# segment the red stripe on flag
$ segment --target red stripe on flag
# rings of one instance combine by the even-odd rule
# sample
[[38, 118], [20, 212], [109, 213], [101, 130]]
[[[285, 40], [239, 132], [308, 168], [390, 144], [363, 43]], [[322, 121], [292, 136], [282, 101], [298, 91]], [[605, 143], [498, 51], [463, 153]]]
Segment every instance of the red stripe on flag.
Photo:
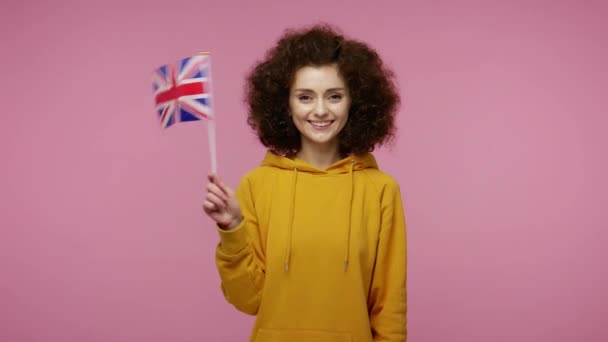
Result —
[[174, 86], [171, 88], [163, 92], [156, 95], [155, 100], [157, 105], [169, 101], [175, 100], [182, 96], [194, 95], [203, 94], [204, 90], [203, 82], [198, 82], [194, 83], [190, 83], [184, 84], [178, 86]]

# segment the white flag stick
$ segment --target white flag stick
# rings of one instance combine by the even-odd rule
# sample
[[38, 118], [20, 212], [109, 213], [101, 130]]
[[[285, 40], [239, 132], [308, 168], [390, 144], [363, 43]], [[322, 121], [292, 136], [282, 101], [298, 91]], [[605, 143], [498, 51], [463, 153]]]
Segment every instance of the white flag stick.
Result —
[[211, 161], [211, 171], [213, 174], [217, 174], [217, 155], [216, 151], [215, 122], [214, 118], [210, 118], [207, 122], [208, 128], [208, 139]]
[[212, 73], [211, 56], [209, 52], [202, 52], [201, 54], [207, 55], [209, 66], [208, 73], [209, 95], [210, 102], [209, 106], [210, 110], [210, 114], [207, 121], [208, 131], [208, 141], [210, 154], [211, 164], [211, 171], [213, 174], [217, 174], [217, 146], [216, 141], [215, 118], [215, 100], [213, 90], [213, 82], [211, 74]]

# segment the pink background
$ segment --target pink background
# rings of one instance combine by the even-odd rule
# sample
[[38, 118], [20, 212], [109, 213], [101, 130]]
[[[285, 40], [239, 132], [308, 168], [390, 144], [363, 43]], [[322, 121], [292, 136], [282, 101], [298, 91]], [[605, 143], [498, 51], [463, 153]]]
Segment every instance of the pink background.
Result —
[[204, 49], [213, 52], [220, 172], [232, 186], [261, 160], [263, 151], [245, 124], [242, 91], [244, 74], [285, 28], [325, 20], [376, 47], [398, 76], [404, 104], [399, 117], [400, 136], [393, 149], [376, 153], [382, 168], [396, 177], [402, 186], [408, 220], [409, 250], [410, 342], [507, 341], [608, 342], [608, 227], [607, 96], [608, 90], [607, 5], [602, 1], [369, 1], [354, 5], [349, 1], [163, 1], [29, 2], [4, 0], [0, 6], [2, 124], [0, 132], [0, 341], [245, 341], [253, 320], [224, 303], [213, 258], [218, 237], [200, 208], [209, 163], [205, 124], [191, 122], [161, 132], [152, 105], [150, 72], [159, 65]]

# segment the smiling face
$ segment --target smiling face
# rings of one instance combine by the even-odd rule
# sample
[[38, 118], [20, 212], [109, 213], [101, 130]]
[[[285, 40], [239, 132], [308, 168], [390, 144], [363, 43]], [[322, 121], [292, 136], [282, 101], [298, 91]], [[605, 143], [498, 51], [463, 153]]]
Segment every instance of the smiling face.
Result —
[[295, 74], [294, 81], [290, 90], [289, 107], [293, 122], [301, 134], [302, 150], [314, 147], [324, 150], [338, 150], [338, 135], [346, 124], [351, 101], [346, 84], [339, 74], [337, 66], [333, 65], [315, 66], [306, 66], [299, 69]]

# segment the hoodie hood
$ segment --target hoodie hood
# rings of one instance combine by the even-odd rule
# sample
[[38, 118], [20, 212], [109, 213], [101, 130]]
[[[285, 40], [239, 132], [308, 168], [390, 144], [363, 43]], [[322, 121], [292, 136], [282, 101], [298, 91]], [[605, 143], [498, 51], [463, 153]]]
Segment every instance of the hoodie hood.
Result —
[[362, 155], [351, 155], [333, 164], [324, 170], [315, 167], [296, 157], [286, 157], [275, 154], [274, 152], [268, 151], [265, 156], [261, 164], [263, 166], [267, 166], [276, 167], [281, 169], [294, 170], [295, 167], [300, 172], [305, 172], [313, 174], [336, 174], [349, 173], [352, 165], [352, 171], [357, 171], [370, 168], [378, 169], [377, 163], [374, 157], [370, 152]]
[[268, 151], [260, 166], [265, 166], [288, 170], [293, 172], [293, 178], [291, 190], [291, 201], [289, 217], [288, 236], [287, 246], [285, 246], [285, 272], [289, 271], [292, 247], [293, 225], [293, 221], [295, 210], [295, 201], [297, 196], [296, 192], [298, 179], [298, 173], [308, 173], [314, 175], [337, 174], [344, 174], [349, 177], [350, 182], [349, 191], [349, 198], [345, 199], [349, 202], [349, 211], [346, 219], [348, 223], [344, 239], [344, 271], [347, 272], [350, 256], [350, 249], [351, 231], [354, 184], [354, 173], [369, 168], [378, 169], [377, 162], [371, 153], [359, 155], [351, 155], [336, 162], [325, 169], [319, 169], [296, 157], [286, 157], [278, 155], [271, 151]]

